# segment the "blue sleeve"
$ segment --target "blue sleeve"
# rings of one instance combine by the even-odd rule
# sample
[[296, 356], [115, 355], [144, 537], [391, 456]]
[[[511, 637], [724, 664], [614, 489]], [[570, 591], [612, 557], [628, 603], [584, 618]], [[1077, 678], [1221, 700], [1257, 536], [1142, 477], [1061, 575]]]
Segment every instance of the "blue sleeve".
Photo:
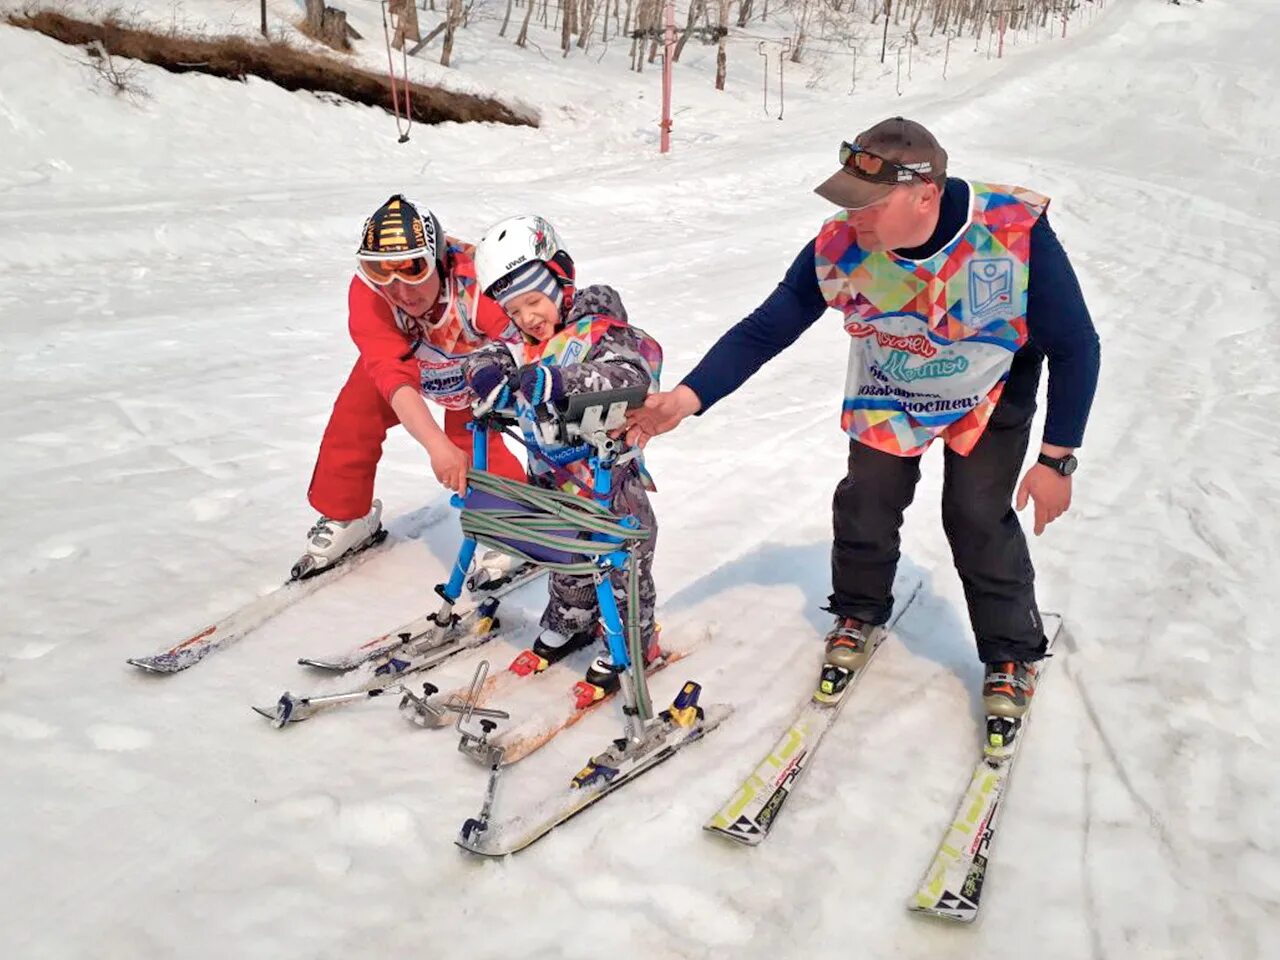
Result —
[[827, 307], [818, 285], [814, 256], [815, 242], [811, 240], [795, 259], [782, 280], [762, 304], [726, 332], [711, 348], [695, 368], [682, 382], [699, 397], [703, 413], [721, 399], [735, 391], [764, 364], [790, 345], [823, 314]]
[[1042, 216], [1031, 231], [1027, 321], [1030, 343], [1041, 350], [1048, 359], [1047, 409], [1043, 438], [1045, 443], [1075, 448], [1080, 446], [1095, 392], [1100, 368], [1100, 343], [1072, 266], [1046, 216]]

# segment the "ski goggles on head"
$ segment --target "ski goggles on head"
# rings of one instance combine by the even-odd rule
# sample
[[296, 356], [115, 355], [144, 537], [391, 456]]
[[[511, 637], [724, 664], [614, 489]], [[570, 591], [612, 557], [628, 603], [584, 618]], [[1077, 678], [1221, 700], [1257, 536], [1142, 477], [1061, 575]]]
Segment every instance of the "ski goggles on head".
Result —
[[917, 178], [926, 183], [932, 182], [932, 165], [927, 161], [919, 163], [902, 163], [888, 159], [849, 142], [843, 142], [840, 151], [840, 162], [847, 172], [865, 181], [890, 185], [896, 185]]
[[370, 259], [358, 258], [358, 266], [365, 278], [376, 285], [383, 286], [397, 280], [413, 285], [421, 284], [430, 278], [434, 271], [434, 264], [429, 258], [419, 256], [405, 259]]

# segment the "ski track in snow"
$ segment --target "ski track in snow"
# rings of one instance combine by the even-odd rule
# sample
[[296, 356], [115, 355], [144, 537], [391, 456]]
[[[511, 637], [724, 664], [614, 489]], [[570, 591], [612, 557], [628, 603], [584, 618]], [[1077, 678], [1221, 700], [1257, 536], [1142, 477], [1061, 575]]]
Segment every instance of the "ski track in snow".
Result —
[[[923, 50], [902, 98], [891, 74], [805, 89], [789, 72], [785, 122], [764, 119], [751, 47], [732, 48], [729, 91], [710, 91], [711, 47], [685, 49], [673, 154], [656, 157], [656, 73], [570, 60], [555, 67], [473, 27], [462, 35], [455, 72], [419, 60], [414, 73], [469, 89], [519, 90], [544, 113], [542, 131], [447, 124], [395, 145], [386, 115], [249, 83], [141, 70], [152, 97], [139, 107], [91, 90], [64, 47], [0, 26], [0, 485], [0, 610], [0, 938], [6, 958], [450, 955], [465, 957], [788, 957], [835, 952], [906, 960], [1001, 954], [1033, 942], [1041, 960], [1260, 960], [1280, 954], [1280, 783], [1273, 647], [1276, 604], [1280, 287], [1270, 260], [1280, 232], [1280, 136], [1274, 114], [1280, 12], [1267, 0], [1182, 4], [1112, 0], [1064, 41], [1010, 49], [999, 63], [953, 45], [950, 81], [941, 82], [937, 45]], [[333, 652], [429, 610], [459, 536], [420, 450], [399, 432], [389, 437], [377, 488], [399, 544], [183, 676], [143, 677], [122, 664], [204, 625], [280, 583], [312, 518], [304, 496], [317, 441], [354, 355], [343, 325], [351, 246], [363, 216], [393, 190], [426, 200], [464, 238], [510, 212], [544, 212], [570, 242], [582, 276], [618, 286], [634, 320], [662, 340], [672, 385], [730, 323], [759, 302], [829, 211], [809, 190], [830, 172], [838, 140], [896, 111], [924, 120], [950, 149], [952, 173], [1043, 190], [1103, 338], [1103, 371], [1070, 513], [1033, 544], [1042, 607], [1067, 615], [1063, 654], [1046, 677], [996, 845], [982, 918], [972, 929], [926, 922], [904, 911], [969, 775], [980, 724], [980, 670], [938, 515], [942, 458], [930, 455], [902, 541], [925, 586], [830, 735], [771, 838], [754, 851], [723, 844], [698, 828], [771, 743], [811, 684], [827, 591], [831, 493], [846, 460], [837, 414], [847, 340], [831, 313], [734, 396], [648, 449], [663, 537], [656, 564], [664, 630], [711, 633], [695, 654], [653, 681], [658, 703], [690, 676], [738, 711], [720, 730], [514, 859], [477, 863], [453, 848], [457, 828], [479, 808], [485, 774], [456, 750], [452, 732], [416, 729], [387, 702], [360, 703], [276, 732], [247, 705], [343, 685], [292, 665], [297, 656]], [[614, 730], [604, 709], [508, 772], [498, 806], [558, 787]], [[506, 600], [513, 634], [437, 671], [442, 690], [465, 682], [482, 656], [500, 670], [531, 633], [541, 605], [534, 587]], [[256, 17], [256, 5], [144, 5], [154, 19]], [[368, 41], [357, 55], [379, 69], [379, 8], [361, 2], [347, 11]]]

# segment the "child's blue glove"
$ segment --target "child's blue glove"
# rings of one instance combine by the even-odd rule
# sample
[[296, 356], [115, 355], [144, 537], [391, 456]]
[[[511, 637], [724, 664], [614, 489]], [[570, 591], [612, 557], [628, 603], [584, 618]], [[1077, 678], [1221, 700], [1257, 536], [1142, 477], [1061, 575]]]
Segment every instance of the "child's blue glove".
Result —
[[520, 373], [520, 390], [528, 402], [534, 406], [546, 403], [557, 403], [565, 398], [564, 378], [560, 368], [539, 364], [527, 367]]
[[512, 375], [508, 374], [502, 364], [495, 362], [480, 365], [471, 371], [469, 377], [472, 388], [481, 399], [487, 399], [498, 390], [493, 406], [499, 408], [507, 406], [510, 401], [510, 392]]

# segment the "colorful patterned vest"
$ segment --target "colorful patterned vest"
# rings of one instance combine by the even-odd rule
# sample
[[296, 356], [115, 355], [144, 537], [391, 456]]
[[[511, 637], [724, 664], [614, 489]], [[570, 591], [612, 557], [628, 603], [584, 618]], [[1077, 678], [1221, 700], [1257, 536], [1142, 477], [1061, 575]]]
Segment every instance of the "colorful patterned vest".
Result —
[[[591, 314], [569, 323], [554, 336], [543, 343], [524, 342], [522, 362], [564, 367], [585, 360], [592, 349], [611, 328], [628, 325], [624, 321], [600, 314]], [[533, 410], [522, 402], [517, 406], [525, 439], [579, 482], [591, 490], [594, 480], [589, 463], [593, 450], [587, 444], [550, 446], [537, 440]], [[529, 468], [532, 475], [552, 480], [557, 488], [567, 492], [585, 495], [580, 487], [571, 481], [556, 477], [553, 469], [539, 457], [529, 455]], [[663, 359], [660, 345], [650, 337], [643, 336], [640, 343], [642, 358], [650, 373], [655, 389], [660, 377]], [[645, 489], [655, 490], [651, 478], [644, 467], [642, 457], [635, 460]]]
[[938, 436], [955, 452], [966, 456], [978, 441], [1002, 392], [1015, 353], [1027, 340], [1026, 315], [1031, 229], [1047, 207], [1050, 199], [1020, 187], [970, 183], [970, 217], [956, 235], [934, 256], [914, 262], [889, 252], [868, 252], [860, 248], [846, 210], [826, 221], [815, 242], [817, 279], [826, 302], [844, 313], [846, 330], [852, 337], [840, 425], [851, 437], [871, 447], [900, 456], [919, 455]]
[[[430, 328], [393, 306], [397, 326], [415, 339], [413, 356], [419, 363], [421, 393], [447, 409], [459, 410], [468, 408], [475, 398], [463, 375], [462, 362], [467, 355], [490, 341], [476, 327], [480, 292], [477, 284], [473, 245], [451, 238], [446, 238], [448, 272], [442, 276], [441, 302], [444, 306], [439, 322]], [[514, 335], [514, 327], [507, 332]]]

